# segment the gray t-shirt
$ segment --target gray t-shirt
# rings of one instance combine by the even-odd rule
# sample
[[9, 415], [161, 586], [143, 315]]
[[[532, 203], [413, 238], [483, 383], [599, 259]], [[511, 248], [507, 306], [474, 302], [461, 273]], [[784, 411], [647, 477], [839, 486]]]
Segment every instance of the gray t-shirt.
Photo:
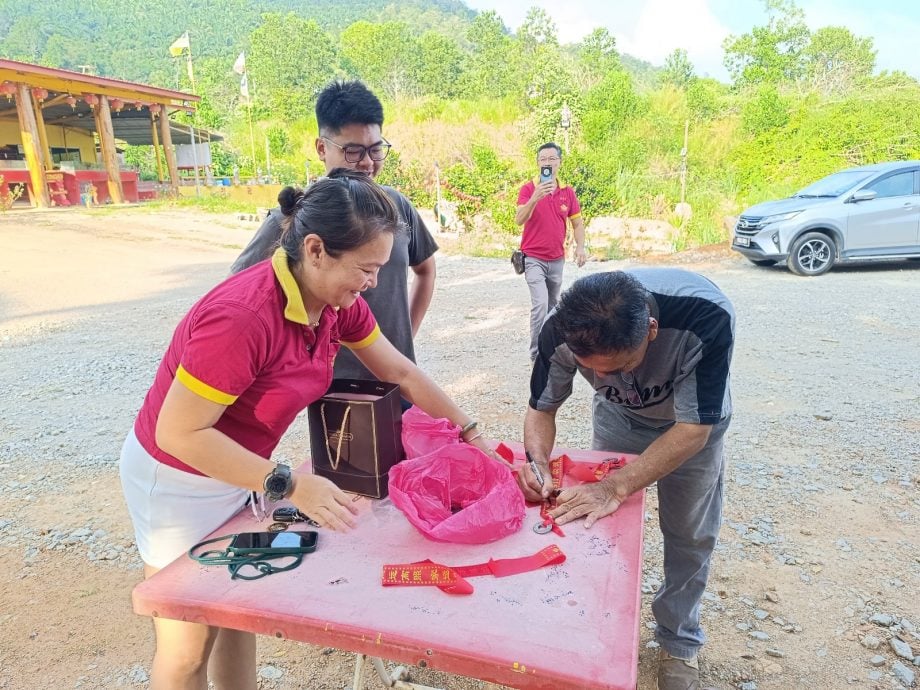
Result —
[[539, 337], [539, 353], [532, 372], [530, 407], [542, 411], [555, 411], [571, 394], [576, 370], [594, 387], [597, 399], [645, 425], [655, 427], [671, 422], [712, 425], [732, 415], [729, 370], [734, 346], [735, 316], [733, 306], [718, 287], [703, 276], [679, 269], [649, 268], [629, 270], [651, 293], [651, 314], [659, 323], [657, 337], [650, 343], [644, 361], [632, 372], [634, 388], [641, 394], [641, 405], [631, 404], [627, 398], [626, 382], [620, 374], [602, 376], [578, 365], [574, 357], [557, 332], [554, 312], [547, 319]]
[[[396, 349], [414, 362], [415, 358], [408, 298], [408, 268], [422, 263], [437, 251], [438, 246], [411, 202], [397, 190], [384, 186], [383, 188], [395, 202], [401, 218], [406, 223], [407, 232], [397, 232], [389, 260], [379, 271], [377, 286], [363, 293], [383, 333]], [[278, 246], [281, 234], [281, 222], [284, 217], [279, 207], [270, 211], [268, 216], [231, 268], [231, 273], [236, 273], [270, 257]], [[373, 380], [373, 376], [347, 348], [342, 348], [336, 358], [334, 369], [334, 378]]]

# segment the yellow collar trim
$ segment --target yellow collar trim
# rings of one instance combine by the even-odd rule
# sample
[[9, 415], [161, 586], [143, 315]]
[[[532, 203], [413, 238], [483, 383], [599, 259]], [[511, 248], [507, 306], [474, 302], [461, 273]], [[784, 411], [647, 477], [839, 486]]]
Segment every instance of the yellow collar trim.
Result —
[[309, 325], [309, 321], [299, 286], [289, 268], [285, 251], [279, 247], [272, 256], [272, 267], [286, 298], [286, 305], [284, 313], [285, 318], [293, 322], [304, 325]]

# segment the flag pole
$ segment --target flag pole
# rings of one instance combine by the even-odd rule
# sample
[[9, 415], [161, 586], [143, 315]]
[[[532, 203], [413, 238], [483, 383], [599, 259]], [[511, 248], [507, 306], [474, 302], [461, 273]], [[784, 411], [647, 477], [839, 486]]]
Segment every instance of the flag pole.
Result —
[[[195, 140], [194, 130], [197, 123], [197, 107], [193, 112], [192, 117], [193, 123], [189, 125], [190, 142], [191, 144], [194, 169], [196, 196], [200, 196], [200, 182], [198, 164], [197, 144]], [[191, 86], [192, 94], [196, 91], [193, 69], [191, 45], [189, 32], [186, 30], [187, 42], [187, 67]]]
[[246, 107], [250, 141], [250, 151], [253, 169], [253, 175], [255, 172], [256, 160], [253, 125], [252, 120], [252, 104], [254, 91], [251, 84], [246, 61], [245, 50], [239, 54], [239, 55], [233, 66], [232, 70], [241, 76], [240, 87], [240, 94], [245, 100]]
[[254, 136], [252, 116], [252, 110], [254, 95], [254, 87], [247, 70], [246, 69], [247, 89], [247, 101], [248, 111], [249, 129], [251, 149], [251, 154], [253, 169], [253, 174], [255, 173], [256, 159], [256, 152], [254, 140]]
[[251, 99], [247, 99], [248, 120], [251, 149], [251, 156], [253, 168], [253, 174], [255, 171], [256, 160], [255, 157], [255, 152], [254, 135], [252, 117], [252, 106]]

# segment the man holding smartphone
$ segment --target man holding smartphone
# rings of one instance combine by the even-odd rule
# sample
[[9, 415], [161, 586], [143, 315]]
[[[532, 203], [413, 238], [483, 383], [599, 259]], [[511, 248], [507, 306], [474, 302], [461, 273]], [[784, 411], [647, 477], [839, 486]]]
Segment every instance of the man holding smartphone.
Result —
[[575, 243], [575, 261], [580, 268], [586, 261], [584, 224], [579, 203], [573, 188], [564, 184], [558, 177], [558, 170], [561, 163], [561, 148], [553, 142], [547, 142], [538, 149], [537, 158], [540, 174], [537, 179], [527, 182], [519, 192], [515, 223], [523, 226], [521, 250], [525, 256], [524, 271], [531, 298], [531, 311], [530, 326], [531, 336], [529, 352], [531, 361], [537, 357], [539, 332], [548, 313], [557, 304], [561, 290], [565, 251], [564, 246], [567, 228], [567, 221], [571, 222]]

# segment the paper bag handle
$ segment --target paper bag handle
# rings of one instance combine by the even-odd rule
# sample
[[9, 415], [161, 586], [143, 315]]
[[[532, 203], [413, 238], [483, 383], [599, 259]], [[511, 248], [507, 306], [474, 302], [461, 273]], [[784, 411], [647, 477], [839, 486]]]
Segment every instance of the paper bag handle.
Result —
[[324, 434], [324, 438], [328, 457], [332, 470], [337, 470], [341, 460], [342, 443], [345, 435], [345, 430], [352, 405], [347, 405], [342, 419], [342, 423], [339, 432], [336, 453], [334, 460], [329, 443], [329, 436], [325, 414], [325, 402], [320, 405], [320, 411]]

